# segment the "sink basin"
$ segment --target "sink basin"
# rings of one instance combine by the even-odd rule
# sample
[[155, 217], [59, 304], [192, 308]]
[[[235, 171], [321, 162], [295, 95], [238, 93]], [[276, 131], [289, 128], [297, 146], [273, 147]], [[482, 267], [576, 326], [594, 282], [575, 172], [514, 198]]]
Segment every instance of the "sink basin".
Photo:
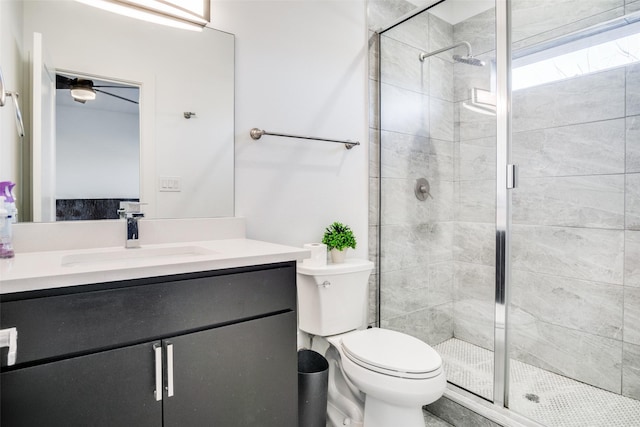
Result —
[[178, 246], [176, 247], [150, 248], [145, 247], [126, 249], [116, 249], [100, 252], [81, 253], [64, 255], [61, 259], [61, 266], [66, 267], [81, 266], [112, 263], [122, 263], [131, 264], [137, 261], [164, 260], [210, 255], [216, 254], [217, 252], [198, 246]]

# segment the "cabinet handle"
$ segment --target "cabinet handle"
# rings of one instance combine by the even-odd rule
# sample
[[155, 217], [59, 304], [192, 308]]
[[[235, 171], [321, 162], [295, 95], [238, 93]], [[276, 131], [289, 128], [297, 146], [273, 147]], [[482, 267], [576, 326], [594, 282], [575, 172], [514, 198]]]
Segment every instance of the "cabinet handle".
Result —
[[163, 392], [162, 387], [162, 348], [160, 344], [154, 344], [153, 347], [155, 355], [155, 389], [154, 393], [156, 401], [161, 401]]
[[174, 381], [173, 358], [173, 344], [167, 344], [167, 377], [168, 375], [167, 382], [167, 396], [171, 398], [174, 394]]
[[0, 330], [0, 348], [5, 347], [9, 348], [7, 359], [7, 366], [11, 366], [15, 364], [16, 360], [17, 344], [17, 328], [16, 327]]

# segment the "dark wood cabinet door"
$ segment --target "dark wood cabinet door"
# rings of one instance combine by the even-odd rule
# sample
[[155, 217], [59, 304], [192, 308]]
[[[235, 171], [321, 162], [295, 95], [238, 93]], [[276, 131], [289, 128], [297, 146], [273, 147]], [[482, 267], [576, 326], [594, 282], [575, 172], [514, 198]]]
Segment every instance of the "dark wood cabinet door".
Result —
[[163, 399], [164, 427], [256, 427], [297, 427], [297, 383], [296, 316], [295, 311], [276, 315], [185, 335], [166, 340], [164, 346], [173, 345], [173, 365], [174, 395]]
[[[287, 263], [267, 267], [235, 270], [231, 274], [205, 275], [212, 272], [127, 281], [103, 285], [116, 287], [107, 289], [86, 291], [82, 286], [70, 293], [44, 297], [37, 291], [18, 299], [6, 301], [7, 296], [0, 294], [0, 328], [16, 327], [19, 335], [17, 365], [39, 363], [43, 361], [97, 352], [105, 348], [114, 348], [164, 337], [168, 337], [263, 316], [296, 308], [295, 264]], [[1, 358], [0, 365], [4, 366], [6, 358]]]
[[0, 423], [3, 427], [54, 427], [58, 426], [71, 427], [111, 427], [118, 426], [155, 427], [162, 426], [162, 401], [155, 401], [155, 364], [153, 343], [141, 344], [9, 371], [0, 374], [0, 398], [1, 402]]

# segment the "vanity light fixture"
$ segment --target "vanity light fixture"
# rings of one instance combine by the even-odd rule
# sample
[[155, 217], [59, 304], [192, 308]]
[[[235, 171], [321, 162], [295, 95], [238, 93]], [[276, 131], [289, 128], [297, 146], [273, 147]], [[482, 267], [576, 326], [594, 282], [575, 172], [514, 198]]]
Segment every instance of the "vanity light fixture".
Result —
[[79, 79], [70, 89], [71, 95], [76, 102], [84, 103], [87, 101], [95, 100], [96, 96], [96, 93], [93, 87], [92, 81]]
[[130, 17], [167, 26], [194, 31], [201, 31], [209, 21], [209, 0], [184, 0], [180, 1], [176, 0], [75, 0], [81, 3]]

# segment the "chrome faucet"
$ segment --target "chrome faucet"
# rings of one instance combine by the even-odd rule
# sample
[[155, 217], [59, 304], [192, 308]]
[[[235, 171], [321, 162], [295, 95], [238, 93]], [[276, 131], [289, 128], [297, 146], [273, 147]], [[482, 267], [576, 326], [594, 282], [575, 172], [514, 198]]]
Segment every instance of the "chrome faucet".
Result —
[[125, 245], [126, 248], [135, 248], [140, 247], [139, 236], [139, 231], [138, 220], [144, 217], [144, 213], [140, 209], [141, 202], [121, 202], [118, 211], [120, 218], [126, 218], [127, 226], [127, 239]]

